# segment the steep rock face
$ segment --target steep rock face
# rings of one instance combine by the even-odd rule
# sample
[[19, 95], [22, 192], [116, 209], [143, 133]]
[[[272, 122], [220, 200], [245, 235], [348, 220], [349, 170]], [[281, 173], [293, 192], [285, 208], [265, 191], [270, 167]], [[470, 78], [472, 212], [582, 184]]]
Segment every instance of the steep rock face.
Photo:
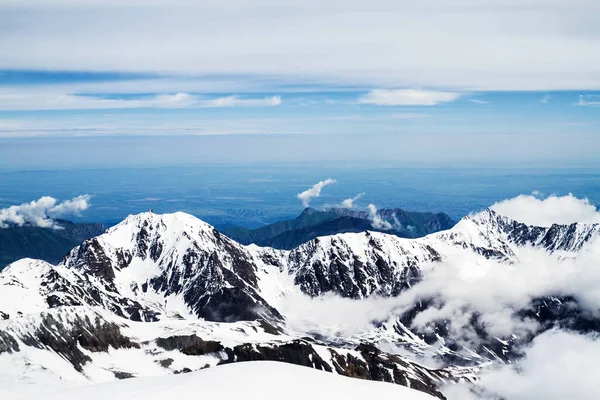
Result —
[[173, 298], [178, 298], [198, 317], [216, 321], [247, 320], [266, 314], [272, 317], [279, 317], [277, 311], [268, 305], [257, 292], [256, 266], [251, 256], [244, 247], [217, 232], [213, 227], [183, 212], [160, 216], [149, 212], [129, 217], [120, 224], [108, 230], [105, 234], [87, 241], [70, 252], [60, 265], [68, 269], [91, 274], [103, 283], [107, 293], [124, 296], [135, 299], [158, 312], [169, 304], [156, 304], [159, 298], [166, 302]]
[[39, 260], [24, 259], [10, 265], [0, 276], [0, 285], [7, 299], [14, 300], [8, 304], [4, 303], [0, 305], [8, 315], [16, 315], [49, 308], [53, 308], [88, 305], [101, 307], [119, 316], [139, 321], [151, 321], [156, 320], [156, 311], [119, 292], [113, 282], [84, 271], [67, 268], [62, 265], [54, 266]]
[[265, 255], [269, 252], [263, 249], [261, 257], [269, 257], [271, 263], [287, 269], [294, 277], [296, 283], [306, 293], [314, 297], [329, 292], [356, 299], [367, 297], [371, 295], [395, 296], [419, 282], [423, 266], [447, 259], [454, 259], [460, 251], [472, 252], [487, 259], [503, 262], [518, 262], [517, 252], [522, 247], [533, 247], [566, 255], [579, 251], [584, 244], [600, 236], [599, 224], [554, 225], [548, 228], [525, 225], [487, 209], [477, 214], [463, 218], [454, 228], [416, 239], [407, 239], [376, 232], [349, 233], [317, 238], [297, 247], [289, 252], [278, 252], [279, 256]]
[[568, 225], [555, 224], [549, 227], [530, 226], [500, 215], [489, 208], [479, 213], [464, 218], [451, 230], [428, 236], [438, 242], [457, 247], [469, 248], [475, 252], [488, 258], [496, 258], [502, 260], [515, 260], [515, 248], [528, 246], [546, 250], [550, 252], [558, 252], [573, 253], [579, 251], [583, 245], [600, 236], [600, 224], [593, 224], [575, 223]]
[[373, 232], [367, 232], [358, 234], [347, 234], [318, 238], [291, 251], [287, 258], [289, 270], [295, 277], [295, 282], [307, 294], [315, 296], [328, 292], [333, 292], [343, 296], [357, 299], [367, 297], [373, 294], [388, 296], [395, 296], [419, 281], [419, 266], [424, 263], [436, 262], [441, 258], [438, 252], [428, 245], [401, 239], [394, 236]]

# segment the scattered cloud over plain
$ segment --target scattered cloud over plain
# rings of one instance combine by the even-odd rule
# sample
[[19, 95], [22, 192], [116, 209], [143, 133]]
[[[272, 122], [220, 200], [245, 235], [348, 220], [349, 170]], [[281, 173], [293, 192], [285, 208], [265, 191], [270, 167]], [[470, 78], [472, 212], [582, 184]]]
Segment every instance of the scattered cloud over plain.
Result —
[[377, 89], [369, 92], [359, 98], [359, 103], [364, 104], [369, 104], [385, 106], [431, 106], [456, 101], [463, 95], [457, 92], [447, 92], [427, 90], [407, 89], [389, 90]]
[[481, 105], [491, 104], [489, 103], [491, 102], [483, 100], [479, 99], [469, 99], [469, 102]]
[[86, 194], [75, 197], [72, 199], [59, 202], [56, 198], [48, 196], [41, 197], [40, 199], [19, 205], [11, 206], [0, 210], [0, 228], [6, 228], [10, 226], [21, 226], [28, 225], [46, 228], [60, 229], [60, 226], [56, 223], [55, 218], [64, 217], [72, 215], [80, 215], [81, 212], [89, 208], [91, 196]]
[[310, 203], [313, 198], [320, 197], [321, 191], [324, 187], [336, 183], [336, 180], [330, 178], [319, 182], [314, 185], [310, 188], [298, 194], [297, 197], [300, 201], [301, 200], [304, 207], [309, 207]]
[[235, 95], [213, 98], [208, 98], [186, 93], [162, 94], [146, 98], [111, 98], [86, 95], [39, 93], [14, 94], [6, 93], [0, 95], [0, 110], [67, 110], [90, 109], [121, 109], [144, 108], [161, 108], [170, 109], [193, 108], [228, 107], [250, 107], [277, 106], [283, 103], [280, 96], [276, 96], [261, 98], [243, 98]]
[[581, 106], [585, 106], [596, 107], [600, 106], [600, 95], [580, 95], [579, 102], [575, 105]]

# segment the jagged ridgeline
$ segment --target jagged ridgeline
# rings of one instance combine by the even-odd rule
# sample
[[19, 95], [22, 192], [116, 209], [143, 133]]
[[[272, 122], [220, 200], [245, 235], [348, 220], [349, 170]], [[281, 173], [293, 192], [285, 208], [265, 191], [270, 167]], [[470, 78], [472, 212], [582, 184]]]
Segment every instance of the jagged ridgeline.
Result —
[[[181, 213], [160, 215], [150, 212], [129, 216], [125, 221], [72, 249], [58, 265], [31, 259], [18, 260], [0, 273], [0, 352], [11, 359], [11, 370], [5, 374], [44, 374], [71, 380], [75, 373], [90, 379], [101, 375], [103, 379], [187, 372], [226, 363], [257, 360], [282, 361], [358, 378], [392, 382], [444, 398], [442, 388], [445, 383], [476, 379], [478, 371], [491, 363], [518, 362], [520, 348], [539, 333], [557, 326], [579, 331], [600, 332], [599, 320], [582, 309], [575, 295], [539, 297], [515, 312], [513, 317], [536, 322], [540, 327], [529, 335], [493, 335], [475, 311], [466, 319], [478, 340], [466, 341], [451, 328], [450, 321], [440, 318], [424, 326], [413, 323], [418, 316], [438, 305], [438, 299], [418, 300], [354, 331], [329, 330], [317, 325], [297, 324], [293, 301], [331, 295], [356, 301], [356, 306], [375, 297], [394, 300], [420, 286], [433, 266], [470, 258], [502, 267], [518, 262], [522, 249], [536, 249], [558, 260], [576, 258], [583, 247], [600, 236], [599, 224], [554, 225], [550, 227], [529, 226], [487, 210], [462, 220], [451, 229], [413, 240], [378, 232], [347, 233], [315, 238], [288, 251], [253, 245], [243, 246], [192, 215]], [[419, 362], [425, 354], [437, 360], [437, 368], [428, 367]]]
[[333, 208], [323, 211], [319, 211], [312, 208], [306, 208], [297, 218], [278, 222], [257, 229], [235, 228], [222, 229], [223, 233], [242, 244], [251, 244], [289, 250], [318, 237], [351, 232], [378, 231], [393, 234], [400, 237], [417, 238], [432, 233], [451, 228], [455, 223], [446, 213], [411, 212], [400, 209], [384, 209], [377, 211], [377, 215], [385, 223], [377, 225], [373, 223], [371, 214], [364, 211], [357, 211], [341, 208]]

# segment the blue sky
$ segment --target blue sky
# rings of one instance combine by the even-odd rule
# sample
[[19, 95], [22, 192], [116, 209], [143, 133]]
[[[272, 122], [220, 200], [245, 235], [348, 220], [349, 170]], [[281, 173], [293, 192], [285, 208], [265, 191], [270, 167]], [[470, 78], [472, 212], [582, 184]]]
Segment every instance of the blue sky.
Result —
[[[107, 151], [86, 162], [108, 163], [108, 152], [119, 153], [118, 137], [138, 145], [144, 136], [163, 137], [145, 143], [157, 143], [151, 154], [196, 143], [213, 161], [285, 159], [309, 161], [326, 158], [328, 153], [314, 147], [335, 145], [330, 152], [333, 158], [416, 162], [526, 162], [593, 163], [597, 157], [591, 149], [600, 148], [600, 5], [594, 0], [563, 4], [548, 0], [510, 1], [428, 1], [418, 5], [405, 1], [343, 2], [335, 0], [281, 3], [273, 0], [261, 0], [251, 5], [235, 0], [218, 3], [179, 1], [128, 2], [51, 0], [29, 3], [7, 0], [0, 7], [0, 70], [0, 167], [23, 164], [32, 145], [72, 149], [101, 142]], [[251, 156], [234, 148], [250, 144], [265, 151]], [[193, 139], [189, 136], [228, 136], [232, 138]], [[37, 163], [48, 164], [61, 161], [41, 157]], [[395, 153], [388, 147], [404, 147], [412, 149]], [[288, 150], [302, 147], [302, 155]], [[225, 147], [232, 151], [218, 157]]]

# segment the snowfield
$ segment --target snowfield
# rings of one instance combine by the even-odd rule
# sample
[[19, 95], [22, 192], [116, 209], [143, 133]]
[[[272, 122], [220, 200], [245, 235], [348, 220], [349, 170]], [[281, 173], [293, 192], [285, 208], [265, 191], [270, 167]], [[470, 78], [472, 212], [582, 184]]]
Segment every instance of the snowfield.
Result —
[[215, 399], [278, 400], [324, 398], [338, 398], [346, 400], [362, 400], [370, 398], [406, 400], [431, 400], [436, 399], [424, 393], [398, 385], [355, 379], [284, 363], [264, 361], [231, 364], [202, 370], [186, 374], [147, 378], [138, 378], [63, 390], [33, 396], [9, 398], [23, 400], [134, 400], [140, 399], [153, 400], [205, 398]]

